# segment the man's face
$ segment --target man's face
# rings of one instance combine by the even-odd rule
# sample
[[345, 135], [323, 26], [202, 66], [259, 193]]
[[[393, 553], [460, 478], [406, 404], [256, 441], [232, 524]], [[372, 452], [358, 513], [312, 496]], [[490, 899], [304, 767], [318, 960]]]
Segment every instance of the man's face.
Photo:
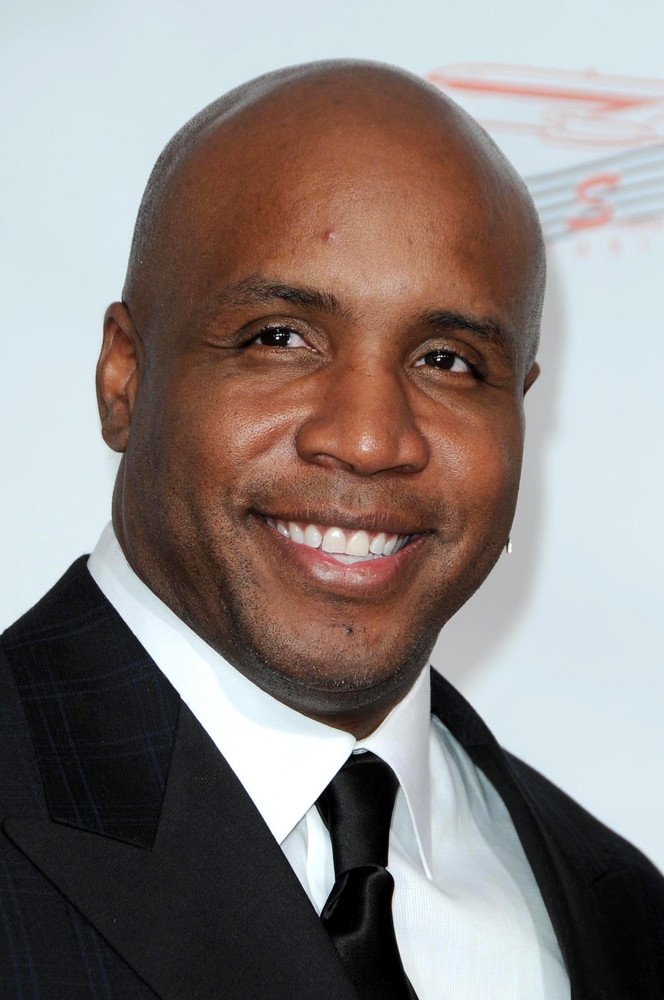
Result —
[[493, 566], [509, 532], [517, 494], [522, 449], [527, 307], [524, 250], [502, 230], [460, 168], [417, 153], [394, 164], [394, 150], [381, 151], [370, 136], [339, 154], [335, 144], [281, 166], [278, 184], [269, 165], [239, 171], [240, 181], [214, 198], [214, 151], [188, 178], [208, 209], [197, 212], [196, 263], [181, 307], [160, 337], [147, 333], [116, 518], [130, 559], [150, 585], [200, 634], [263, 687], [313, 713], [344, 698], [368, 702], [410, 684], [427, 658], [440, 627], [469, 597]]

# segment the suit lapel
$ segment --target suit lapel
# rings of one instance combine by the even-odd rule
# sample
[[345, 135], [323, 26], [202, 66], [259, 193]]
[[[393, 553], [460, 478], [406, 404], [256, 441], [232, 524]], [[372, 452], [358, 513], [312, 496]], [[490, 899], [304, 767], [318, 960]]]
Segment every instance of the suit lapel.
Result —
[[78, 559], [54, 588], [30, 611], [3, 634], [2, 642], [22, 699], [40, 769], [49, 813], [54, 820], [149, 848], [156, 833], [181, 699], [100, 591], [88, 573], [85, 558]]
[[183, 706], [157, 835], [151, 850], [48, 821], [8, 819], [3, 826], [8, 837], [100, 932], [163, 1000], [209, 1000], [266, 996], [280, 1000], [357, 1000], [332, 944], [282, 852], [231, 769], [189, 711]]
[[[570, 864], [569, 851], [563, 851], [561, 844], [570, 845], [574, 830], [565, 830], [566, 835], [555, 839], [541, 803], [546, 802], [548, 783], [503, 751], [480, 718], [462, 696], [437, 673], [432, 672], [432, 710], [462, 745], [473, 761], [486, 775], [501, 796], [509, 812], [539, 887], [557, 937], [570, 979], [572, 1000], [641, 1000], [651, 996], [646, 983], [635, 984], [632, 971], [638, 968], [637, 950], [630, 955], [628, 984], [625, 979], [622, 963], [607, 932], [606, 916], [593, 888], [594, 883], [600, 884], [608, 866], [601, 859], [588, 855], [582, 864]], [[535, 784], [527, 779], [532, 774], [543, 786], [542, 796], [533, 795]], [[607, 913], [615, 914], [620, 906], [617, 900]], [[561, 813], [562, 825], [566, 823], [566, 813]], [[644, 954], [644, 969], [649, 959]]]
[[230, 766], [93, 582], [80, 559], [46, 598], [1, 637], [24, 703], [42, 777], [49, 816], [39, 819], [9, 816], [2, 825], [7, 836], [95, 927], [162, 1000], [211, 1000], [269, 996], [275, 1000], [358, 1000], [329, 939], [286, 858]]

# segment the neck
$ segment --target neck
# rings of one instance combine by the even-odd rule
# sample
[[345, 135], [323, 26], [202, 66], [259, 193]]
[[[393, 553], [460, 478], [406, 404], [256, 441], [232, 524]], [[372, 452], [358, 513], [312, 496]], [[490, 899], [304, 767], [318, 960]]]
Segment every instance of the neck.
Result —
[[[381, 724], [400, 700], [399, 698], [392, 704], [382, 705], [378, 711], [369, 709], [351, 715], [333, 714], [326, 714], [302, 713], [330, 727], [352, 734], [358, 741], [364, 739], [372, 734]], [[290, 706], [297, 710], [302, 711], [296, 706]]]

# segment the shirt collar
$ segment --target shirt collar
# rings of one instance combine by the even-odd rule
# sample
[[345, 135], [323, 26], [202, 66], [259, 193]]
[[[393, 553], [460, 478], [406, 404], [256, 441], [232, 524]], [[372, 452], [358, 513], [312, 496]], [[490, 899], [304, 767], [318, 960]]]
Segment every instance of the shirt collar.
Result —
[[428, 669], [424, 669], [405, 698], [397, 704], [374, 733], [356, 744], [357, 749], [364, 748], [373, 752], [392, 767], [404, 793], [413, 825], [420, 854], [427, 876], [431, 877], [430, 867], [431, 853], [431, 798], [429, 760], [429, 741], [431, 708], [430, 673]]
[[109, 523], [89, 559], [88, 568], [95, 582], [200, 722], [245, 787], [278, 843], [282, 843], [355, 749], [370, 749], [394, 769], [406, 799], [423, 864], [428, 875], [431, 843], [429, 756], [430, 684], [428, 670], [424, 670], [407, 696], [396, 706], [374, 733], [359, 742], [350, 734], [315, 721], [274, 699], [233, 667], [172, 612], [132, 571]]

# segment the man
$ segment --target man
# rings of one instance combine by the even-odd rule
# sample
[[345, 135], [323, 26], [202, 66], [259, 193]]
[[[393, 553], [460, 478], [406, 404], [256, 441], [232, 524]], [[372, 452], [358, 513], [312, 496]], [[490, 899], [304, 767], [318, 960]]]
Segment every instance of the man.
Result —
[[664, 996], [664, 881], [646, 859], [525, 765], [504, 752], [466, 702], [426, 665], [439, 630], [486, 578], [508, 540], [517, 495], [523, 440], [523, 397], [539, 374], [535, 360], [544, 281], [542, 233], [524, 185], [484, 132], [455, 105], [409, 74], [373, 64], [333, 62], [284, 70], [243, 86], [201, 112], [170, 142], [154, 169], [139, 214], [124, 293], [107, 311], [97, 377], [103, 437], [122, 457], [113, 502], [113, 520], [89, 561], [82, 557], [40, 603], [3, 634], [1, 997], [5, 998], [316, 998], [320, 1000], [651, 998]]

